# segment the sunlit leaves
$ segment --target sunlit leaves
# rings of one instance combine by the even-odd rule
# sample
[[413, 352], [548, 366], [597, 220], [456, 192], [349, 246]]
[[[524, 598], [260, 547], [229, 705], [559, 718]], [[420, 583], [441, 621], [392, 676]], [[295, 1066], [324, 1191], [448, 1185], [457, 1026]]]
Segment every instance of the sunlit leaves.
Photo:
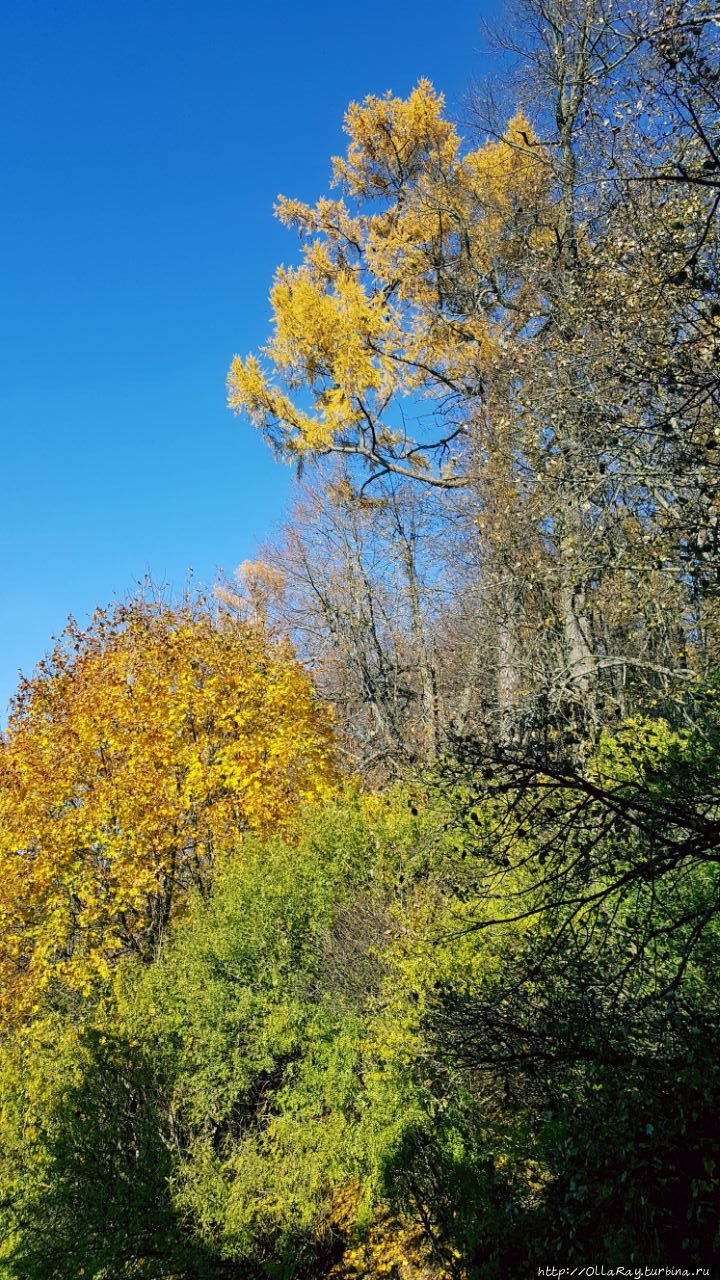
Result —
[[[470, 152], [445, 116], [443, 100], [425, 80], [405, 99], [372, 97], [348, 109], [345, 125], [350, 140], [346, 156], [334, 160], [334, 180], [343, 190], [343, 199], [321, 199], [314, 208], [282, 197], [277, 210], [282, 221], [297, 228], [304, 240], [304, 264], [295, 270], [279, 269], [271, 294], [274, 330], [263, 357], [234, 358], [229, 377], [229, 403], [265, 431], [277, 450], [286, 457], [337, 450], [449, 487], [462, 481], [454, 462], [445, 456], [436, 474], [430, 468], [430, 456], [414, 449], [398, 410], [406, 397], [455, 398], [470, 405], [481, 388], [484, 364], [492, 358], [499, 335], [497, 316], [491, 315], [498, 277], [507, 278], [527, 242], [539, 236], [539, 210], [545, 198], [543, 169], [537, 160], [531, 126], [518, 114], [503, 138]], [[464, 407], [465, 427], [473, 411]]]
[[267, 832], [285, 827], [297, 802], [325, 794], [332, 778], [329, 724], [306, 676], [287, 647], [267, 639], [259, 622], [251, 625], [212, 615], [206, 606], [161, 607], [138, 601], [96, 615], [87, 631], [71, 624], [49, 659], [21, 687], [0, 752], [0, 916], [3, 942], [0, 954], [6, 1015], [28, 1006], [38, 988], [61, 979], [82, 988], [122, 953], [151, 955], [190, 885], [208, 886], [218, 853], [238, 847], [246, 831]]

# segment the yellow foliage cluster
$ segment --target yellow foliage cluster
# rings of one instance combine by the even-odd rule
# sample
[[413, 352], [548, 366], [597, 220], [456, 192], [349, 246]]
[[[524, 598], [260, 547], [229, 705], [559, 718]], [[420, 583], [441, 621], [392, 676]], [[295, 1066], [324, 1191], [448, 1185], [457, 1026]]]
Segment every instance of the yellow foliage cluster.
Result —
[[439, 1260], [431, 1258], [427, 1237], [420, 1224], [393, 1218], [386, 1213], [378, 1214], [360, 1239], [352, 1239], [360, 1200], [360, 1190], [358, 1182], [350, 1182], [337, 1194], [332, 1215], [332, 1228], [349, 1240], [340, 1259], [330, 1273], [329, 1280], [442, 1280], [463, 1280], [466, 1271], [459, 1264], [459, 1254], [455, 1251], [444, 1250], [446, 1256]]
[[261, 626], [215, 617], [206, 606], [158, 607], [136, 601], [109, 612], [99, 612], [85, 632], [71, 624], [53, 653], [21, 687], [0, 752], [0, 1014], [22, 1014], [48, 983], [60, 981], [82, 989], [123, 953], [151, 954], [188, 887], [205, 888], [219, 850], [238, 845], [244, 833], [282, 829], [299, 801], [325, 795], [333, 780], [330, 725], [305, 673], [286, 646], [268, 640]]
[[[273, 333], [260, 359], [234, 357], [228, 380], [229, 403], [236, 412], [245, 412], [284, 457], [338, 450], [376, 458], [389, 452], [407, 458], [412, 472], [428, 467], [421, 453], [409, 451], [403, 432], [392, 420], [392, 406], [405, 396], [437, 397], [452, 392], [472, 396], [481, 384], [483, 363], [496, 357], [502, 336], [497, 315], [497, 292], [530, 241], [541, 245], [546, 234], [541, 226], [545, 178], [531, 126], [519, 115], [511, 121], [504, 137], [465, 153], [455, 127], [443, 116], [443, 99], [423, 80], [405, 101], [389, 95], [349, 106], [344, 125], [350, 140], [346, 155], [333, 161], [334, 182], [345, 192], [341, 199], [322, 198], [314, 207], [280, 197], [277, 213], [283, 222], [298, 229], [304, 242], [304, 263], [294, 270], [279, 269], [272, 291]], [[506, 285], [516, 296], [523, 286], [519, 276]]]

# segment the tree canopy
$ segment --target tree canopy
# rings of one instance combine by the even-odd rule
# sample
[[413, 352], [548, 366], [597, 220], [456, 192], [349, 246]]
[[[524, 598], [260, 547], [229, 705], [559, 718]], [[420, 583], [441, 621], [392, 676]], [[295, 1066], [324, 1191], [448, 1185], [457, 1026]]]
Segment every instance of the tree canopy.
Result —
[[326, 794], [333, 776], [330, 722], [288, 646], [268, 640], [260, 627], [217, 614], [204, 604], [170, 606], [138, 598], [96, 615], [86, 630], [70, 625], [49, 657], [18, 692], [0, 751], [0, 902], [4, 1014], [11, 1015], [34, 1001], [38, 988], [57, 982], [83, 987], [124, 954], [153, 955], [189, 887], [208, 888], [217, 858], [246, 832], [268, 832], [285, 827], [295, 804]]

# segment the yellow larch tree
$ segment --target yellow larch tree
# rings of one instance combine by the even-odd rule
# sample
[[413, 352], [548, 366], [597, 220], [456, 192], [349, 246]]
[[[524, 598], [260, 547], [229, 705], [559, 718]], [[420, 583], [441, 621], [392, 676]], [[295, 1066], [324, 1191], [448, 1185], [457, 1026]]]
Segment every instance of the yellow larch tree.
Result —
[[198, 603], [172, 607], [137, 599], [108, 611], [98, 611], [87, 630], [70, 624], [51, 655], [20, 686], [0, 748], [0, 986], [5, 1016], [20, 1016], [50, 983], [82, 990], [124, 953], [152, 957], [172, 915], [181, 907], [190, 886], [207, 889], [217, 859], [239, 849], [244, 833], [283, 830], [299, 803], [325, 795], [333, 783], [331, 726], [306, 673], [283, 641], [269, 639], [258, 621], [244, 622]]
[[472, 149], [446, 116], [443, 97], [424, 79], [405, 100], [388, 94], [351, 105], [345, 116], [346, 153], [333, 161], [334, 196], [312, 206], [280, 197], [277, 216], [300, 233], [304, 259], [296, 269], [279, 268], [271, 292], [272, 334], [259, 356], [235, 357], [228, 377], [229, 405], [259, 428], [282, 459], [300, 464], [329, 454], [342, 455], [355, 488], [391, 476], [465, 494], [483, 519], [475, 530], [483, 544], [487, 611], [493, 612], [497, 653], [492, 656], [503, 717], [517, 703], [518, 606], [509, 587], [508, 543], [537, 555], [537, 528], [526, 461], [538, 448], [542, 427], [506, 410], [544, 310], [542, 281], [555, 246], [552, 211], [555, 198], [542, 146], [528, 120], [518, 112], [499, 135]]
[[[518, 269], [528, 254], [546, 243], [548, 234], [543, 218], [546, 177], [529, 123], [515, 116], [503, 137], [468, 152], [430, 83], [422, 80], [408, 98], [372, 97], [349, 108], [344, 125], [350, 140], [346, 155], [333, 161], [333, 181], [342, 194], [310, 206], [281, 197], [276, 211], [283, 222], [301, 232], [304, 260], [297, 269], [279, 268], [271, 293], [274, 332], [260, 356], [235, 357], [229, 375], [229, 403], [263, 430], [280, 455], [292, 461], [332, 452], [361, 458], [375, 473], [395, 473], [448, 489], [468, 484], [468, 439], [480, 418], [479, 406], [489, 368], [505, 359], [503, 344], [528, 318], [525, 277]], [[433, 426], [409, 430], [408, 420]]]

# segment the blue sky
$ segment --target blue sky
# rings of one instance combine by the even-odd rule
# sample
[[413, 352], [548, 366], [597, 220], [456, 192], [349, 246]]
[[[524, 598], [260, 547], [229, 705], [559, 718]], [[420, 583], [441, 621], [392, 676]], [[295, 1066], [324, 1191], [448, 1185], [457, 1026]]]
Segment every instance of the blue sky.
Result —
[[[484, 73], [480, 3], [461, 0], [444, 7], [421, 0], [368, 0], [352, 9], [329, 3], [251, 5], [223, 0], [25, 0], [4, 6], [0, 27], [0, 131], [2, 135], [3, 195], [0, 205], [0, 538], [5, 560], [0, 598], [0, 717], [21, 669], [29, 673], [71, 611], [80, 620], [149, 573], [158, 581], [181, 587], [189, 567], [203, 584], [251, 555], [281, 517], [291, 495], [292, 479], [254, 432], [225, 409], [224, 379], [232, 354], [257, 348], [268, 332], [268, 287], [277, 262], [295, 260], [294, 238], [271, 218], [277, 192], [312, 200], [326, 190], [330, 156], [342, 149], [342, 115], [347, 102], [389, 89], [405, 95], [420, 76], [429, 76], [457, 111], [469, 82]], [[483, 0], [492, 18], [496, 0]]]

